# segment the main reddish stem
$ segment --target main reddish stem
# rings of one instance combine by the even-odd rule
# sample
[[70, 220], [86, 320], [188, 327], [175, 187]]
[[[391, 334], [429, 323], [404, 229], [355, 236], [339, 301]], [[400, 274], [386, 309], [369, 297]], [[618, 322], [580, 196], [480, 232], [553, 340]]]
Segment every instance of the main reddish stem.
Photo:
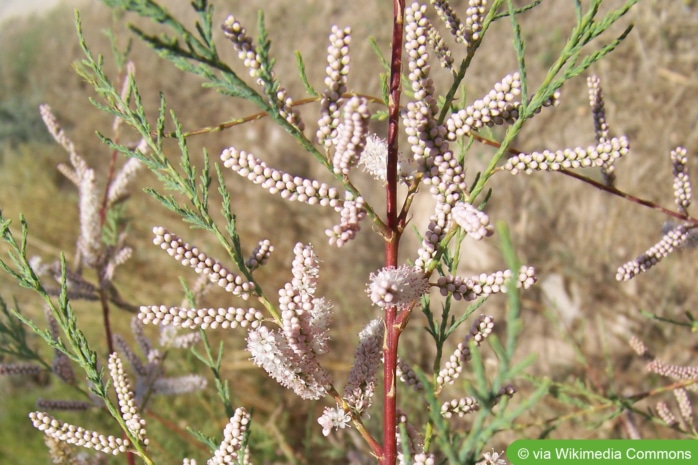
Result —
[[[386, 197], [387, 201], [387, 214], [386, 223], [389, 233], [386, 237], [385, 250], [385, 267], [397, 267], [400, 232], [400, 226], [398, 221], [397, 184], [398, 134], [400, 106], [404, 8], [404, 0], [393, 0], [394, 10], [391, 52], [391, 65], [389, 89], [388, 148]], [[383, 348], [384, 362], [384, 412], [383, 416], [384, 434], [383, 454], [380, 458], [381, 465], [395, 465], [397, 456], [396, 431], [397, 412], [396, 407], [396, 374], [398, 342], [401, 330], [396, 307], [388, 307], [385, 313], [385, 335]]]

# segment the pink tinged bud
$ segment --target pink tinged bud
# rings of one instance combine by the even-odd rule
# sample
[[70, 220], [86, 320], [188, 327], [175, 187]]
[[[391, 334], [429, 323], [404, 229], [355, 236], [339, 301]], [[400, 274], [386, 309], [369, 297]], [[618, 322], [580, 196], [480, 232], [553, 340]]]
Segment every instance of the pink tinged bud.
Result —
[[489, 221], [489, 217], [483, 212], [479, 210], [469, 203], [463, 202], [459, 202], [451, 209], [452, 219], [475, 240], [480, 240], [493, 234], [493, 229]]
[[643, 254], [619, 267], [616, 276], [617, 281], [624, 281], [629, 280], [654, 266], [667, 256], [686, 241], [688, 237], [688, 229], [685, 225], [680, 225], [665, 234], [662, 239]]
[[390, 267], [384, 268], [375, 273], [371, 273], [370, 277], [370, 281], [367, 286], [367, 293], [374, 305], [384, 308], [390, 306], [395, 306], [402, 309], [408, 308], [428, 290], [428, 281], [420, 268], [403, 265], [399, 267]]
[[462, 417], [469, 413], [479, 410], [479, 404], [476, 399], [469, 397], [465, 397], [460, 399], [454, 399], [443, 404], [442, 405], [440, 413], [445, 418], [450, 418], [454, 415]]
[[247, 446], [243, 451], [243, 442], [251, 420], [251, 415], [242, 407], [237, 409], [226, 426], [223, 433], [223, 440], [211, 459], [207, 463], [210, 465], [220, 465], [236, 463], [248, 463], [245, 459], [248, 453]]
[[164, 250], [171, 256], [186, 266], [193, 268], [198, 273], [208, 276], [209, 280], [223, 288], [234, 295], [241, 297], [243, 300], [247, 300], [254, 291], [254, 284], [246, 281], [240, 276], [227, 270], [223, 265], [208, 256], [202, 252], [186, 243], [176, 235], [168, 231], [162, 227], [153, 227], [154, 236], [153, 243], [160, 246]]

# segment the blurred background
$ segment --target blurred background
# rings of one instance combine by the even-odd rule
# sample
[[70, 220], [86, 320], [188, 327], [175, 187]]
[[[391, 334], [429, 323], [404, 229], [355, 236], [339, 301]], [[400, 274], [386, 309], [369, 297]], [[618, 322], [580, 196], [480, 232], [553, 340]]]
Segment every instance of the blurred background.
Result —
[[[641, 310], [675, 320], [696, 309], [696, 251], [683, 249], [646, 274], [626, 283], [615, 282], [616, 268], [645, 251], [660, 238], [664, 215], [605, 193], [560, 174], [511, 175], [500, 172], [491, 182], [494, 193], [486, 209], [492, 220], [507, 222], [522, 262], [536, 267], [540, 284], [524, 294], [525, 336], [519, 349], [521, 356], [539, 354], [528, 374], [565, 382], [577, 382], [604, 395], [637, 393], [664, 382], [648, 375], [626, 342], [633, 334], [644, 340], [656, 355], [679, 365], [694, 362], [698, 341], [683, 328], [651, 322]], [[152, 115], [161, 91], [186, 130], [210, 126], [255, 112], [249, 105], [220, 95], [161, 60], [127, 30], [130, 23], [152, 32], [158, 28], [135, 17], [112, 12], [95, 0], [58, 1], [0, 0], [0, 207], [6, 217], [16, 219], [22, 211], [30, 224], [30, 252], [50, 262], [63, 252], [72, 257], [78, 232], [76, 190], [55, 168], [68, 157], [45, 130], [38, 111], [39, 103], [48, 103], [79, 151], [98, 172], [106, 173], [110, 154], [95, 133], [111, 134], [111, 119], [88, 102], [95, 92], [71, 68], [81, 55], [75, 32], [73, 8], [78, 8], [89, 48], [104, 55], [106, 68], [118, 79], [107, 31], [112, 31], [119, 49], [133, 40], [129, 58], [135, 62], [137, 84]], [[592, 68], [602, 81], [611, 134], [629, 136], [632, 152], [616, 166], [618, 188], [673, 209], [670, 151], [677, 145], [687, 146], [691, 171], [698, 148], [698, 11], [691, 2], [676, 0], [645, 0], [600, 41], [605, 44], [632, 22], [636, 27], [618, 50]], [[266, 237], [277, 247], [269, 265], [259, 271], [271, 293], [289, 279], [293, 245], [299, 241], [312, 242], [322, 259], [320, 292], [336, 303], [335, 350], [326, 362], [343, 381], [360, 327], [375, 313], [363, 292], [368, 273], [381, 266], [382, 241], [368, 227], [356, 242], [338, 250], [327, 246], [324, 230], [336, 222], [336, 214], [282, 201], [230, 173], [227, 178], [246, 251]], [[384, 54], [388, 52], [392, 2], [383, 0], [329, 1], [315, 0], [213, 0], [217, 24], [233, 12], [255, 37], [257, 10], [264, 9], [278, 75], [294, 99], [305, 97], [292, 52], [302, 52], [310, 81], [320, 87], [324, 74], [327, 37], [331, 23], [354, 28], [349, 90], [380, 96], [377, 68], [381, 67], [367, 40], [373, 36]], [[302, 464], [309, 457], [348, 463], [342, 450], [356, 448], [353, 435], [321, 440], [316, 419], [324, 404], [308, 405], [281, 391], [248, 362], [241, 334], [212, 333], [226, 344], [225, 375], [233, 384], [234, 403], [255, 409], [261, 453], [267, 463], [290, 461], [284, 448], [300, 451], [293, 455]], [[212, 238], [190, 229], [140, 190], [160, 186], [154, 176], [143, 173], [127, 206], [129, 241], [136, 252], [116, 280], [120, 293], [132, 304], [178, 304], [183, 296], [178, 276], [192, 284], [196, 274], [176, 264], [151, 243], [151, 227], [162, 224], [213, 256], [225, 257]], [[50, 379], [33, 379], [36, 389], [26, 389], [26, 380], [0, 378], [0, 463], [48, 463], [39, 435], [25, 417], [38, 397], [72, 398], [74, 393]], [[227, 145], [249, 151], [280, 169], [299, 175], [329, 180], [284, 132], [263, 120], [229, 130], [190, 138], [190, 151], [199, 161], [204, 147], [214, 160]], [[594, 145], [594, 133], [584, 75], [564, 86], [560, 107], [542, 112], [523, 131], [515, 147], [527, 151]], [[156, 402], [150, 408], [163, 418], [145, 417], [157, 432], [154, 446], [167, 464], [187, 453], [207, 455], [177, 435], [190, 426], [216, 436], [226, 421], [211, 387], [203, 394]], [[573, 2], [549, 1], [521, 17], [531, 84], [536, 85], [556, 57], [574, 23]], [[464, 82], [469, 102], [484, 95], [495, 82], [516, 69], [509, 21], [499, 21], [491, 28]], [[621, 420], [595, 421], [593, 416], [579, 414], [552, 433], [563, 438], [627, 437]], [[494, 271], [505, 267], [495, 238], [483, 244], [466, 242], [462, 259], [464, 275]], [[428, 370], [432, 354], [421, 315], [415, 315], [403, 342], [403, 358]], [[500, 448], [522, 433], [535, 438], [545, 420], [570, 412], [553, 400], [546, 400], [522, 420], [518, 431], [499, 435]], [[32, 295], [23, 294], [4, 274], [0, 276], [0, 295], [10, 303], [14, 297], [25, 313], [39, 317], [43, 309]], [[77, 304], [81, 326], [94, 329], [93, 344], [103, 347], [100, 312], [93, 304]], [[476, 144], [469, 152], [468, 179], [485, 166], [493, 150]], [[172, 375], [202, 370], [190, 354], [172, 354]], [[174, 15], [194, 24], [188, 0], [165, 0]], [[422, 232], [431, 213], [429, 201], [417, 203], [412, 224]], [[365, 179], [356, 180], [372, 203], [381, 205], [382, 188]], [[482, 310], [500, 319], [504, 314], [504, 300], [493, 298]], [[219, 47], [242, 76], [248, 76], [219, 33]], [[645, 437], [674, 437], [672, 431], [641, 423]], [[130, 339], [129, 314], [114, 314], [115, 327]], [[213, 291], [205, 297], [204, 306], [228, 305], [226, 294]], [[418, 242], [414, 236], [404, 240], [403, 259], [414, 259]], [[101, 432], [113, 429], [99, 412], [88, 420]], [[448, 82], [448, 74], [434, 65], [437, 90]], [[317, 118], [317, 108], [302, 109], [307, 122]], [[83, 425], [85, 417], [66, 414], [60, 418]], [[518, 386], [523, 398], [533, 380], [521, 380]], [[465, 11], [466, 1], [452, 0], [455, 11]], [[482, 355], [496, 365], [492, 352], [484, 348]], [[604, 3], [604, 11], [622, 3], [612, 0]], [[385, 136], [383, 124], [375, 123], [374, 131]], [[298, 425], [291, 434], [282, 434], [287, 425]]]

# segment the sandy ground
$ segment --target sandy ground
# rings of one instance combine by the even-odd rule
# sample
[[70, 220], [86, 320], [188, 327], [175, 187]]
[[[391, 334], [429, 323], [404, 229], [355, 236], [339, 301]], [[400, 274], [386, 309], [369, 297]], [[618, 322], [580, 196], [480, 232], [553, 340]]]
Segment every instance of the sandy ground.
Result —
[[40, 14], [49, 12], [57, 5], [61, 3], [72, 5], [76, 5], [85, 1], [86, 0], [0, 0], [0, 22], [16, 17], [29, 15], [35, 13]]

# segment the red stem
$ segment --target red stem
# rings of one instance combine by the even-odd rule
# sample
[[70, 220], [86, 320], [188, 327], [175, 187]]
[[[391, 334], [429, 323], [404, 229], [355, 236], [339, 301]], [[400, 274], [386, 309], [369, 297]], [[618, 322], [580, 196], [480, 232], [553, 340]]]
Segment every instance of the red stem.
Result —
[[[389, 96], [387, 183], [386, 189], [387, 207], [386, 225], [389, 231], [385, 245], [385, 267], [397, 267], [398, 261], [399, 232], [397, 190], [398, 129], [399, 123], [404, 10], [404, 0], [393, 0], [394, 10], [391, 52], [391, 66]], [[395, 465], [397, 456], [396, 431], [396, 385], [395, 387], [398, 342], [401, 330], [397, 316], [397, 308], [391, 307], [385, 311], [385, 336], [383, 348], [384, 356], [384, 407], [383, 422], [384, 440], [383, 453], [380, 459], [381, 465]]]

